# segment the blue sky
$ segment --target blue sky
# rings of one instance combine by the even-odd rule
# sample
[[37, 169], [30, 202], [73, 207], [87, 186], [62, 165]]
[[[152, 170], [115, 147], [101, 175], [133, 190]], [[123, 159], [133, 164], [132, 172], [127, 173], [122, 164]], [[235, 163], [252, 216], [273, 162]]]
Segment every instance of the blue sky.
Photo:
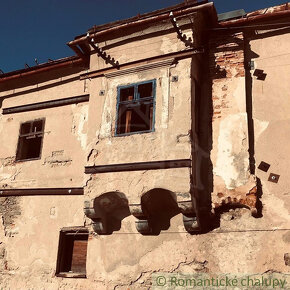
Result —
[[[34, 60], [36, 57], [40, 63], [48, 61], [48, 58], [53, 59], [74, 55], [74, 52], [66, 46], [66, 42], [70, 41], [77, 35], [85, 33], [92, 26], [130, 17], [147, 12], [184, 2], [181, 0], [24, 0], [1, 1], [0, 10], [0, 68], [5, 72], [24, 68], [25, 63], [31, 65], [35, 65]], [[285, 0], [214, 0], [218, 13], [244, 8], [247, 12], [267, 7], [285, 3]]]

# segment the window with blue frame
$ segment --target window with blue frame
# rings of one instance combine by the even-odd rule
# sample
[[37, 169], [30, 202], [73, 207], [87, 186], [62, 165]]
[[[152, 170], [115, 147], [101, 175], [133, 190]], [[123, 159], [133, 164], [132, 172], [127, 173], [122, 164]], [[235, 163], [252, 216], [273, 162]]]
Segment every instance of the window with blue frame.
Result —
[[151, 132], [154, 131], [154, 116], [155, 104], [156, 84], [156, 80], [150, 80], [145, 82], [137, 83], [126, 86], [122, 86], [118, 87], [117, 110], [117, 116], [116, 129], [115, 134], [118, 135], [137, 133]]

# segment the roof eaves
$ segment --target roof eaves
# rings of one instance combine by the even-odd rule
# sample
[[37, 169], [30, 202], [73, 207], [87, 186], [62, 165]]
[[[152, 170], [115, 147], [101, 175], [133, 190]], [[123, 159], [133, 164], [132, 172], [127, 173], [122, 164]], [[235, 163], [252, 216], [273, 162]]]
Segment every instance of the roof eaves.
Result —
[[36, 66], [26, 68], [5, 73], [0, 75], [0, 82], [2, 82], [17, 78], [18, 77], [22, 77], [24, 76], [42, 72], [54, 69], [55, 68], [59, 68], [68, 65], [72, 65], [84, 63], [84, 60], [77, 56], [69, 56], [71, 57], [67, 57], [44, 63], [40, 64]]
[[254, 22], [262, 20], [270, 20], [286, 16], [290, 16], [290, 2], [281, 5], [270, 7], [247, 13], [247, 14], [240, 18], [232, 20], [224, 21], [219, 21], [219, 26], [222, 27], [229, 27], [242, 26], [252, 22]]
[[[94, 33], [106, 30], [123, 24], [127, 24], [136, 21], [146, 19], [151, 17], [156, 16], [173, 11], [173, 12], [180, 9], [197, 6], [208, 3], [208, 0], [199, 1], [191, 0], [187, 0], [189, 1], [185, 2], [172, 6], [157, 10], [151, 12], [121, 20], [116, 21], [100, 25], [95, 25], [86, 32], [90, 33]], [[80, 35], [79, 35], [74, 38], [75, 40], [80, 38], [86, 36], [86, 34], [82, 34]]]

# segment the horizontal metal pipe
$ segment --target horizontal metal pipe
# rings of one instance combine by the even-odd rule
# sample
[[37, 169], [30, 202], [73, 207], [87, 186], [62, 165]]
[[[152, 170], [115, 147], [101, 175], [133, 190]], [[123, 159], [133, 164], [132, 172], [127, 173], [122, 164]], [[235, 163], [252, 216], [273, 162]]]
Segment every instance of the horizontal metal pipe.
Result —
[[73, 97], [55, 100], [42, 102], [31, 104], [6, 108], [3, 108], [2, 114], [6, 114], [16, 113], [30, 111], [43, 109], [55, 107], [67, 105], [89, 101], [89, 96], [87, 93], [86, 95]]
[[45, 195], [83, 195], [84, 193], [84, 189], [82, 188], [31, 188], [27, 189], [0, 189], [0, 197], [17, 196], [26, 196]]
[[88, 174], [104, 173], [111, 172], [133, 171], [148, 170], [166, 169], [175, 168], [191, 167], [191, 163], [192, 163], [191, 159], [179, 159], [175, 160], [166, 160], [160, 161], [138, 162], [133, 163], [117, 164], [101, 165], [97, 166], [89, 166], [85, 167], [85, 173]]
[[[168, 19], [169, 21], [170, 19], [170, 13], [167, 12], [167, 13], [160, 15], [140, 20], [136, 20], [136, 21], [124, 24], [122, 24], [118, 26], [106, 29], [105, 30], [90, 34], [89, 37], [90, 39], [101, 36], [121, 30], [133, 27], [140, 25], [144, 25]], [[212, 2], [204, 4], [188, 8], [178, 11], [173, 12], [174, 17], [183, 15], [184, 14], [188, 14], [193, 12], [202, 10], [206, 9], [210, 9], [215, 10], [214, 6]], [[77, 45], [85, 41], [88, 37], [84, 36], [82, 37], [74, 40], [67, 43], [70, 47], [73, 46]]]

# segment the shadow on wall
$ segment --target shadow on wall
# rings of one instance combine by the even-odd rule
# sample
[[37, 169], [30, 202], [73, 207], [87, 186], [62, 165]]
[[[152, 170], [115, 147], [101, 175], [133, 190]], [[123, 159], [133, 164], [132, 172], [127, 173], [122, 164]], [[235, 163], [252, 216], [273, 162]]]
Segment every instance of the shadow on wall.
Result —
[[250, 170], [251, 174], [255, 174], [255, 150], [254, 146], [255, 140], [254, 124], [253, 117], [253, 106], [252, 89], [252, 85], [253, 81], [251, 73], [251, 64], [253, 59], [258, 58], [260, 56], [253, 51], [252, 51], [250, 43], [250, 39], [252, 34], [249, 32], [245, 33], [244, 34], [245, 41], [244, 50], [245, 66], [246, 92], [246, 107], [248, 120], [249, 150], [249, 156]]
[[152, 235], [159, 235], [162, 230], [168, 230], [170, 226], [170, 219], [181, 212], [177, 204], [175, 194], [170, 191], [160, 188], [156, 188], [158, 189], [153, 189], [144, 194], [141, 198], [141, 203], [143, 212], [148, 216], [148, 220], [151, 228], [152, 228]]
[[123, 193], [119, 192], [109, 192], [101, 195], [94, 200], [94, 206], [95, 210], [99, 215], [103, 225], [105, 234], [111, 234], [115, 231], [120, 231], [121, 227], [122, 220], [131, 214], [129, 208], [128, 201], [126, 197]]
[[[141, 198], [141, 205], [136, 205], [139, 209], [136, 219], [136, 225], [137, 229], [141, 234], [150, 235], [159, 235], [162, 230], [168, 230], [170, 227], [170, 219], [181, 212], [181, 211], [177, 203], [175, 193], [161, 188], [155, 188], [145, 193]], [[121, 228], [122, 220], [132, 214], [126, 197], [122, 192], [107, 192], [94, 199], [93, 208], [85, 208], [86, 215], [92, 220], [92, 225], [95, 232], [102, 235], [110, 235], [115, 231], [119, 231]]]
[[[245, 77], [246, 81], [246, 99], [248, 119], [249, 149], [249, 161], [251, 168], [251, 173], [254, 174], [255, 161], [254, 158], [254, 132], [252, 116], [252, 91], [249, 64], [250, 60], [259, 56], [253, 52], [242, 37], [233, 35], [231, 32], [223, 32], [217, 33], [216, 31], [211, 36], [209, 44], [208, 55], [203, 64], [203, 74], [201, 92], [196, 92], [196, 106], [198, 111], [198, 115], [195, 127], [199, 142], [197, 148], [193, 148], [193, 154], [197, 154], [198, 165], [196, 173], [197, 177], [195, 182], [193, 192], [196, 196], [197, 209], [199, 211], [199, 218], [204, 232], [219, 227], [220, 223], [220, 216], [221, 212], [229, 210], [228, 207], [235, 208], [245, 206], [234, 203], [220, 208], [220, 212], [216, 212], [214, 217], [211, 212], [211, 195], [213, 191], [213, 165], [210, 158], [211, 151], [213, 147], [213, 122], [217, 122], [222, 117], [223, 109], [227, 108], [223, 99], [228, 97], [226, 90], [215, 92], [214, 87], [216, 83], [238, 77]], [[261, 184], [258, 179], [257, 184], [257, 201], [256, 205], [258, 213], [256, 217], [262, 217], [262, 207], [259, 198], [262, 194]]]
[[192, 97], [192, 116], [196, 116], [192, 120], [192, 146], [193, 166], [192, 187], [191, 192], [192, 198], [195, 202], [196, 215], [198, 219], [198, 222], [201, 232], [207, 232], [211, 230], [212, 226], [211, 201], [211, 194], [213, 191], [213, 165], [211, 161], [210, 154], [213, 146], [212, 133], [213, 103], [212, 105], [212, 84], [209, 67], [208, 57], [204, 57], [200, 67], [201, 73], [199, 83], [197, 81], [193, 82], [192, 94], [195, 94]]

